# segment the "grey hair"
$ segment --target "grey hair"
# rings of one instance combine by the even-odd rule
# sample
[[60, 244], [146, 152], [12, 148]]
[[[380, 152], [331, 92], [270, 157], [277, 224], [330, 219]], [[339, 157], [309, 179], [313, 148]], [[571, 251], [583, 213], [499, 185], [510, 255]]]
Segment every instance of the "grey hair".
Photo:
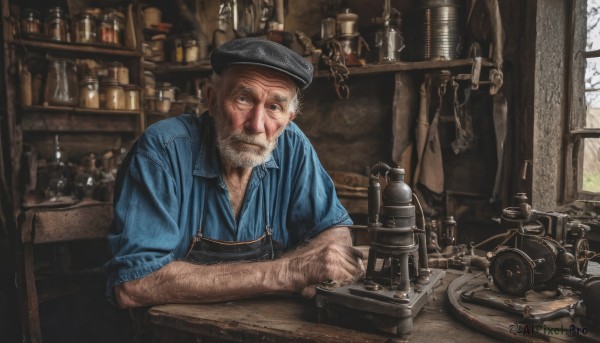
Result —
[[[300, 88], [296, 86], [294, 97], [291, 100], [288, 112], [298, 115], [300, 114], [301, 106], [301, 102], [300, 100], [301, 96], [301, 92]], [[216, 73], [213, 73], [211, 79], [211, 88], [218, 91], [219, 95], [222, 90], [222, 80], [223, 80], [222, 76]]]

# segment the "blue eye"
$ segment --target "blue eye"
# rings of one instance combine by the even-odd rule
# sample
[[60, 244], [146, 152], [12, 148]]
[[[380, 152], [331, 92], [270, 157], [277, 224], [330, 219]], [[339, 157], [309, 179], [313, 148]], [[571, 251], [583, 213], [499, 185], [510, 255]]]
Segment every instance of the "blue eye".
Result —
[[283, 110], [281, 106], [274, 104], [272, 105], [270, 105], [270, 110], [275, 111], [281, 111]]

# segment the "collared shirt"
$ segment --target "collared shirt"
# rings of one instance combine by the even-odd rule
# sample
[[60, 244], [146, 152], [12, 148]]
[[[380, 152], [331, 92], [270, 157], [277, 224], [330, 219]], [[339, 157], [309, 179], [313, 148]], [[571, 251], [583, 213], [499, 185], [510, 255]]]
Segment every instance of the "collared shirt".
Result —
[[263, 236], [267, 225], [273, 229], [273, 239], [289, 249], [331, 227], [353, 225], [349, 215], [339, 201], [332, 181], [320, 163], [314, 149], [307, 138], [292, 121], [278, 139], [274, 150], [267, 161], [253, 169], [237, 222], [230, 204], [228, 190], [222, 174], [216, 144], [212, 118], [206, 113], [200, 117], [185, 115], [163, 120], [148, 128], [136, 142], [123, 162], [118, 175], [115, 190], [114, 223], [107, 241], [113, 257], [105, 266], [108, 272], [107, 294], [111, 299], [114, 285], [146, 276], [174, 260], [183, 258], [189, 249], [192, 237], [201, 229], [204, 237], [229, 241], [249, 241]]

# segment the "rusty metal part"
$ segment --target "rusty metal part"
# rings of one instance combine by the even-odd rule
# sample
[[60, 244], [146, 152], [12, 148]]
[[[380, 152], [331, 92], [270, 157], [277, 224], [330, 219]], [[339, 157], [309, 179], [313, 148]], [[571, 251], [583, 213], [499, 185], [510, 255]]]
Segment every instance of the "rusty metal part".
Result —
[[501, 310], [510, 313], [521, 315], [526, 322], [540, 324], [546, 321], [574, 315], [578, 300], [578, 297], [566, 297], [549, 301], [537, 302], [533, 302], [515, 298], [509, 298], [491, 290], [487, 289], [481, 289], [474, 291], [466, 291], [460, 294], [463, 301], [480, 304]]
[[321, 59], [326, 66], [329, 67], [330, 74], [329, 78], [334, 86], [339, 99], [349, 99], [349, 89], [346, 83], [349, 75], [349, 71], [347, 67], [340, 42], [334, 39], [326, 41]]
[[524, 253], [517, 249], [507, 248], [496, 253], [491, 263], [490, 270], [493, 279], [494, 285], [504, 293], [512, 295], [522, 296], [533, 287], [534, 279], [534, 271], [535, 263]]

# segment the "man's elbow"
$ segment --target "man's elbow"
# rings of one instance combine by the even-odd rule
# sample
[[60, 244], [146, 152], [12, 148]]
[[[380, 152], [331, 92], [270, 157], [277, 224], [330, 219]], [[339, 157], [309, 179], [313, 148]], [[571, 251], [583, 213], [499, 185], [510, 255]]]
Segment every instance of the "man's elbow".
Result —
[[127, 282], [114, 286], [115, 296], [118, 305], [122, 308], [133, 308], [143, 306], [143, 304], [139, 303], [136, 299], [136, 287], [130, 282]]

